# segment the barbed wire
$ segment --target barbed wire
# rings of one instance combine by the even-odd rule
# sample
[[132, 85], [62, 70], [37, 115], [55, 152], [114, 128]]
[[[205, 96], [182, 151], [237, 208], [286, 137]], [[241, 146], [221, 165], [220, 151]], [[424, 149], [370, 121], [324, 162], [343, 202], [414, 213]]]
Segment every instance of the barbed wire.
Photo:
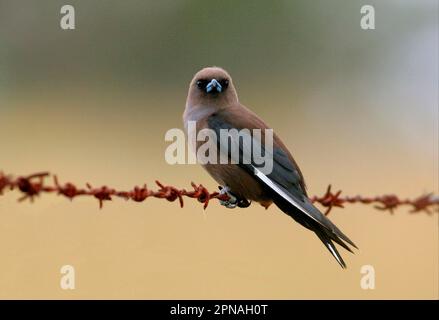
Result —
[[[45, 193], [55, 193], [72, 200], [77, 197], [82, 196], [90, 196], [96, 198], [99, 203], [99, 207], [102, 208], [105, 201], [111, 201], [113, 197], [117, 197], [138, 202], [142, 202], [151, 197], [167, 200], [171, 202], [178, 200], [181, 208], [184, 206], [184, 197], [196, 199], [203, 204], [206, 209], [211, 199], [226, 200], [230, 199], [227, 195], [216, 192], [210, 192], [201, 184], [191, 183], [192, 190], [181, 189], [155, 181], [157, 188], [156, 190], [149, 189], [145, 183], [142, 187], [136, 186], [131, 190], [127, 191], [120, 191], [107, 186], [95, 187], [88, 183], [85, 188], [79, 188], [72, 183], [68, 182], [61, 184], [57, 176], [53, 175], [53, 183], [48, 185], [47, 180], [51, 175], [49, 172], [41, 172], [28, 175], [15, 177], [0, 172], [0, 195], [3, 195], [4, 191], [9, 190], [16, 190], [23, 194], [17, 201], [22, 201], [29, 200], [33, 202], [35, 198]], [[439, 196], [435, 195], [431, 193], [422, 195], [413, 199], [402, 199], [393, 194], [371, 197], [365, 197], [360, 195], [354, 196], [341, 196], [342, 191], [333, 192], [330, 184], [323, 196], [314, 196], [309, 199], [314, 203], [317, 203], [326, 208], [325, 215], [329, 214], [333, 207], [344, 208], [344, 204], [352, 204], [356, 203], [367, 204], [374, 204], [374, 208], [392, 213], [400, 206], [409, 206], [411, 213], [417, 213], [424, 212], [428, 214], [435, 212], [439, 212]]]

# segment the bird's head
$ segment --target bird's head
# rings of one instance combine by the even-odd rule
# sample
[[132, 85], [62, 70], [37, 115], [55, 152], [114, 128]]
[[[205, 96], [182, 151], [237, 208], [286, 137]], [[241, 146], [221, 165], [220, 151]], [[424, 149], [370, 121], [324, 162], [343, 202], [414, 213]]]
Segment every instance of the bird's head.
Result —
[[188, 95], [188, 104], [195, 106], [202, 106], [213, 105], [218, 107], [222, 107], [234, 104], [238, 102], [237, 94], [230, 76], [224, 69], [217, 67], [207, 67], [196, 73], [191, 82]]

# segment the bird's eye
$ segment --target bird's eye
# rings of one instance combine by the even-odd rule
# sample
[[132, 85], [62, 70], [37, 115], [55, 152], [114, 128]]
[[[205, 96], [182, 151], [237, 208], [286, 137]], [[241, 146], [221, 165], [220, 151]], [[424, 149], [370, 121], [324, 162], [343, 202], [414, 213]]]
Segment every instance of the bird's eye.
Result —
[[204, 80], [198, 80], [196, 83], [197, 87], [200, 89], [204, 89], [207, 84], [208, 83]]
[[229, 84], [229, 80], [225, 79], [219, 81], [221, 85], [223, 88], [224, 89], [226, 89], [227, 88]]

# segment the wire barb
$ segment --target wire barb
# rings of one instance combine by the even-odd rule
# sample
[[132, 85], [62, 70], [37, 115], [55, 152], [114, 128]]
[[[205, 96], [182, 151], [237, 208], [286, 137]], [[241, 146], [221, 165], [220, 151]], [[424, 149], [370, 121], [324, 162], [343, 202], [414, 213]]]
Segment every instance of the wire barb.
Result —
[[[155, 181], [159, 190], [148, 189], [146, 183], [142, 187], [136, 186], [131, 190], [127, 191], [121, 191], [105, 186], [95, 188], [91, 184], [87, 183], [85, 188], [78, 188], [72, 183], [68, 182], [64, 184], [60, 183], [57, 175], [53, 175], [53, 185], [46, 184], [46, 178], [50, 177], [50, 172], [42, 172], [24, 176], [20, 176], [15, 178], [0, 171], [0, 195], [3, 195], [4, 191], [9, 190], [18, 190], [23, 195], [18, 199], [19, 203], [28, 199], [32, 202], [43, 193], [55, 193], [71, 200], [79, 196], [90, 196], [96, 198], [99, 203], [99, 207], [102, 208], [105, 201], [111, 201], [113, 197], [117, 197], [138, 202], [142, 202], [151, 197], [167, 200], [171, 202], [178, 201], [182, 209], [184, 205], [184, 197], [196, 199], [203, 204], [204, 209], [206, 209], [211, 199], [228, 200], [228, 195], [217, 192], [210, 192], [201, 184], [190, 183], [193, 190], [179, 189], [173, 186], [165, 185], [159, 181]], [[346, 203], [350, 204], [359, 203], [368, 205], [373, 204], [376, 209], [390, 212], [392, 215], [397, 208], [404, 205], [411, 207], [410, 213], [415, 213], [424, 212], [428, 214], [435, 212], [439, 212], [439, 196], [431, 193], [423, 195], [413, 199], [401, 199], [397, 196], [393, 194], [371, 197], [365, 197], [358, 195], [353, 197], [347, 196], [341, 196], [342, 191], [333, 192], [330, 184], [323, 196], [314, 196], [309, 199], [314, 203], [317, 203], [326, 208], [325, 215], [328, 215], [334, 207], [343, 208]]]

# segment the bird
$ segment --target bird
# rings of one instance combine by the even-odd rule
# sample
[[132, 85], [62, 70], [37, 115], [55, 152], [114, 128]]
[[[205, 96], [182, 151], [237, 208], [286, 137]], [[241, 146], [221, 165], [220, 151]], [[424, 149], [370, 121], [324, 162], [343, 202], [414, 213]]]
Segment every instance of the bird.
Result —
[[[220, 193], [228, 195], [228, 200], [221, 200], [221, 204], [229, 208], [241, 207], [246, 208], [254, 201], [267, 208], [274, 203], [278, 208], [304, 227], [314, 232], [342, 268], [346, 268], [346, 264], [335, 246], [334, 242], [353, 254], [351, 247], [358, 248], [344, 233], [313, 205], [307, 194], [307, 189], [303, 175], [297, 163], [286, 146], [277, 135], [273, 132], [273, 148], [272, 152], [273, 164], [271, 173], [264, 173], [254, 162], [202, 163], [203, 167], [219, 185]], [[195, 74], [190, 83], [183, 117], [183, 121], [187, 134], [189, 122], [194, 122], [196, 132], [205, 129], [210, 129], [219, 134], [220, 130], [229, 129], [250, 129], [271, 129], [264, 121], [248, 108], [240, 103], [232, 78], [227, 71], [219, 67], [205, 67]], [[194, 146], [195, 151], [201, 146], [198, 140]], [[219, 149], [222, 143], [218, 137], [217, 146]], [[239, 150], [242, 154], [247, 151], [241, 146]]]

